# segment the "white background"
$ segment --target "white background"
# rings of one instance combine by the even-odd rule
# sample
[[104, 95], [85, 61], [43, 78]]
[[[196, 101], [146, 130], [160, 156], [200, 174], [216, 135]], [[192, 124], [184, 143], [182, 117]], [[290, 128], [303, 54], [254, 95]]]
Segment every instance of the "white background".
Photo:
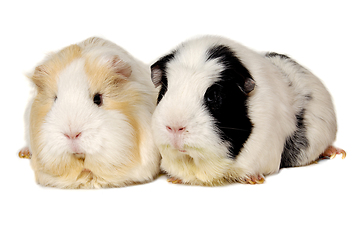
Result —
[[[356, 150], [359, 146], [359, 65], [360, 61], [359, 8], [356, 1], [315, 1], [228, 1], [224, 0], [190, 1], [73, 1], [2, 1], [0, 5], [0, 51], [1, 117], [0, 216], [0, 239], [251, 239], [360, 239], [359, 229], [360, 201], [358, 176], [359, 168], [359, 155]], [[213, 34], [226, 36], [258, 51], [275, 51], [288, 54], [320, 77], [333, 96], [338, 118], [338, 136], [335, 145], [347, 150], [348, 156], [344, 161], [339, 157], [306, 167], [286, 169], [266, 178], [266, 184], [253, 186], [237, 184], [215, 188], [176, 185], [168, 184], [164, 175], [148, 184], [116, 189], [90, 190], [62, 190], [37, 186], [28, 160], [17, 158], [18, 150], [25, 144], [23, 134], [23, 115], [30, 89], [25, 74], [30, 72], [47, 53], [81, 41], [91, 36], [104, 37], [120, 45], [136, 57], [147, 63], [151, 63], [185, 39], [202, 34]]]

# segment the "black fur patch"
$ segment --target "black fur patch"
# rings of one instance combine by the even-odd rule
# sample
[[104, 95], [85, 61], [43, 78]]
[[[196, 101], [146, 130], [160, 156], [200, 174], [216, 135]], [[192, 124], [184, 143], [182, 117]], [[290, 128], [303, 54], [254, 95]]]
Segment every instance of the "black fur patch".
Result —
[[[274, 52], [269, 52], [265, 54], [265, 57], [270, 58], [280, 57], [282, 60], [292, 63], [292, 64], [300, 66], [303, 70], [305, 68], [302, 66], [294, 60], [288, 56], [283, 54], [281, 54]], [[299, 68], [298, 71], [300, 70]]]
[[248, 98], [247, 91], [241, 88], [246, 88], [247, 79], [252, 79], [250, 73], [232, 51], [228, 47], [221, 45], [209, 49], [207, 61], [215, 59], [226, 68], [220, 73], [219, 79], [220, 80], [208, 88], [204, 96], [204, 102], [207, 109], [216, 121], [216, 125], [223, 140], [230, 143], [230, 149], [229, 157], [235, 159], [243, 147], [248, 138], [251, 133], [253, 127], [248, 115], [247, 100]]
[[305, 150], [310, 145], [306, 136], [306, 127], [304, 123], [304, 117], [305, 111], [303, 108], [303, 110], [299, 112], [296, 116], [297, 120], [297, 129], [292, 135], [287, 138], [281, 157], [281, 161], [280, 168], [294, 167], [299, 165], [298, 162], [298, 158], [301, 151], [301, 150]]
[[292, 60], [291, 58], [286, 55], [277, 53], [275, 52], [267, 52], [265, 56], [269, 58], [278, 57], [282, 58], [283, 59], [287, 59]]
[[153, 68], [158, 68], [161, 72], [161, 87], [157, 100], [157, 104], [159, 104], [159, 103], [167, 91], [168, 85], [168, 81], [166, 71], [168, 61], [169, 62], [173, 59], [176, 53], [176, 51], [173, 51], [173, 52], [159, 59], [158, 61], [151, 65], [151, 70], [155, 69]]
[[304, 96], [306, 100], [311, 101], [313, 98], [311, 94], [307, 94]]

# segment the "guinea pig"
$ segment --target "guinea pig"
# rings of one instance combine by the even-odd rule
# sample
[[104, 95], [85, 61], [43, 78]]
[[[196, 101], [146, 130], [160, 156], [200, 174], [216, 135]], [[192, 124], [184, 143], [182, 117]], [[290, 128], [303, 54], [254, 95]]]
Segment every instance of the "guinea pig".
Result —
[[113, 43], [100, 38], [89, 38], [83, 42], [69, 46], [58, 52], [51, 55], [35, 68], [31, 80], [35, 87], [35, 96], [30, 102], [25, 124], [28, 137], [28, 146], [22, 149], [19, 155], [23, 157], [30, 157], [37, 182], [42, 185], [63, 188], [86, 188], [119, 187], [131, 184], [151, 181], [160, 172], [160, 154], [152, 137], [151, 128], [151, 117], [156, 105], [157, 92], [151, 81], [150, 68]]
[[271, 52], [264, 54], [255, 52], [231, 40], [215, 36], [205, 36], [185, 41], [174, 50], [161, 58], [151, 66], [151, 74], [153, 83], [159, 90], [156, 109], [153, 115], [152, 126], [155, 141], [162, 155], [161, 168], [170, 176], [169, 182], [211, 186], [235, 182], [254, 184], [264, 182], [264, 176], [278, 172], [280, 168], [308, 165], [318, 159], [320, 155], [327, 157], [342, 153], [345, 158], [345, 151], [332, 146], [337, 133], [337, 123], [331, 96], [319, 79], [306, 69], [286, 55]]

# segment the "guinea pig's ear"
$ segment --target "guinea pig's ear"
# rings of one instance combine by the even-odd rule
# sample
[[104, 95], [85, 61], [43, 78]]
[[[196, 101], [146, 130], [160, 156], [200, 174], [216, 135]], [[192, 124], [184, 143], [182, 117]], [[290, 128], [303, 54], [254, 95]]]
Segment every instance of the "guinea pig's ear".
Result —
[[36, 85], [39, 90], [44, 89], [44, 88], [46, 84], [45, 78], [49, 76], [49, 72], [48, 71], [44, 65], [39, 65], [41, 66], [36, 67], [34, 72], [31, 78], [32, 82]]
[[164, 56], [158, 60], [158, 61], [151, 65], [151, 75], [152, 81], [155, 87], [157, 87], [161, 85], [164, 80], [163, 78], [166, 73], [166, 64], [172, 60], [175, 57], [176, 53], [176, 49], [169, 54]]
[[110, 67], [113, 69], [116, 74], [122, 75], [127, 78], [129, 78], [132, 72], [131, 66], [126, 62], [119, 58], [121, 57], [118, 56], [112, 56], [108, 62], [110, 63]]
[[155, 87], [156, 88], [161, 85], [161, 81], [163, 73], [163, 72], [160, 67], [157, 63], [156, 63], [151, 66], [151, 78], [153, 83]]
[[243, 86], [239, 85], [240, 89], [246, 94], [248, 94], [253, 91], [256, 85], [255, 81], [251, 78], [246, 78], [244, 81]]

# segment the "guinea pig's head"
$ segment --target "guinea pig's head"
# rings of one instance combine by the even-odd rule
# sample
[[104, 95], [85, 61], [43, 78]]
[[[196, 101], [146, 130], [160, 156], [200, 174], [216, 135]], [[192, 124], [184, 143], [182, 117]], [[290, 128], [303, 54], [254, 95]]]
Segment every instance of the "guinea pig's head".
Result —
[[[132, 149], [136, 147], [136, 125], [133, 113], [136, 109], [136, 104], [139, 100], [139, 95], [131, 77], [132, 71], [131, 65], [121, 59], [121, 57], [110, 51], [92, 51], [78, 45], [72, 45], [51, 56], [42, 64], [36, 68], [31, 79], [37, 88], [37, 93], [31, 109], [30, 124], [30, 142], [33, 153], [44, 170], [51, 174], [58, 175], [74, 173], [78, 174], [85, 169], [87, 171], [97, 171], [108, 168], [115, 168], [120, 164], [126, 164], [127, 159], [131, 159]], [[96, 170], [94, 166], [98, 164], [95, 159], [107, 159]]]
[[210, 154], [225, 158], [235, 159], [252, 131], [252, 124], [248, 116], [247, 103], [249, 96], [255, 87], [255, 83], [250, 73], [236, 54], [229, 46], [220, 43], [204, 44], [196, 40], [182, 45], [171, 53], [163, 57], [151, 66], [152, 80], [155, 86], [160, 88], [158, 99], [158, 105], [153, 116], [153, 130], [157, 144], [162, 152], [166, 149], [193, 157]]

